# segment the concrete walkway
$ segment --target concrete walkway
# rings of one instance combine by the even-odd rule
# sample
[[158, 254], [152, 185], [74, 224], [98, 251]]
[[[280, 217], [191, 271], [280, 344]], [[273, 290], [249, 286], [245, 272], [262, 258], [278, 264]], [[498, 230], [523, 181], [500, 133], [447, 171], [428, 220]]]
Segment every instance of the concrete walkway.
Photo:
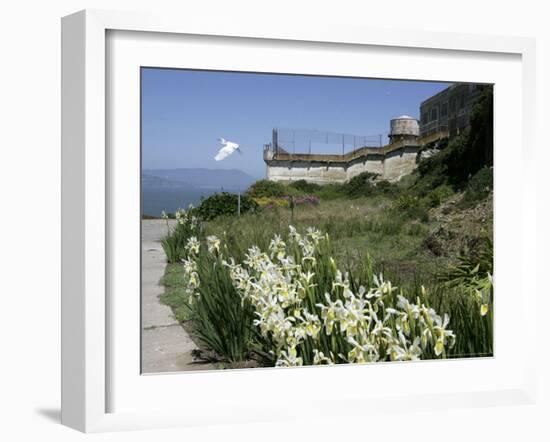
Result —
[[160, 303], [158, 298], [164, 291], [164, 287], [159, 284], [166, 268], [166, 258], [159, 240], [167, 233], [166, 221], [162, 220], [142, 220], [142, 328], [141, 332], [142, 340], [142, 373], [153, 373], [187, 371], [209, 369], [215, 368], [210, 364], [193, 363], [192, 350], [198, 348], [188, 334], [174, 318], [171, 308]]

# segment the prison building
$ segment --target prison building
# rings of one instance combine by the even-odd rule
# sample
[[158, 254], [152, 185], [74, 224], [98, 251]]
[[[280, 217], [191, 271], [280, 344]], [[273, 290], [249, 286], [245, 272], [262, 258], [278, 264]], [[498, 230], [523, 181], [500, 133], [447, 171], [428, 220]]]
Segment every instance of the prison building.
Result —
[[469, 126], [470, 114], [474, 105], [479, 98], [483, 90], [487, 85], [482, 84], [462, 83], [458, 83], [450, 86], [442, 91], [427, 99], [420, 104], [420, 139], [429, 139], [435, 136], [439, 138], [456, 135]]

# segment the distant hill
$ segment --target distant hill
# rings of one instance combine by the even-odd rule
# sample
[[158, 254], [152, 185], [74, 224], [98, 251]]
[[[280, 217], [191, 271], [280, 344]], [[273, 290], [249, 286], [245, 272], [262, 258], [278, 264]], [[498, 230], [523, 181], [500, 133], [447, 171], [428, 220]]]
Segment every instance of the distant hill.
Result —
[[166, 178], [145, 174], [142, 174], [141, 178], [141, 182], [142, 188], [147, 189], [173, 189], [190, 190], [196, 188], [190, 184], [180, 181], [171, 180]]
[[257, 179], [242, 171], [235, 169], [217, 169], [195, 168], [179, 168], [177, 169], [153, 169], [143, 170], [143, 176], [156, 177], [172, 183], [179, 183], [189, 185], [195, 188], [206, 189], [221, 189], [233, 191], [238, 190], [245, 191]]

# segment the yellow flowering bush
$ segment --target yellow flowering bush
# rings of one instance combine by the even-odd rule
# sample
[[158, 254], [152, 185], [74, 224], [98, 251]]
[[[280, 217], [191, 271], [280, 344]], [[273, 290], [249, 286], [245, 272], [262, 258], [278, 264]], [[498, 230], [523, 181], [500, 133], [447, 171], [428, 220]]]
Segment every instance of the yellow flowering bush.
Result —
[[255, 197], [254, 200], [259, 206], [263, 208], [276, 207], [289, 207], [289, 203], [288, 199], [281, 197]]

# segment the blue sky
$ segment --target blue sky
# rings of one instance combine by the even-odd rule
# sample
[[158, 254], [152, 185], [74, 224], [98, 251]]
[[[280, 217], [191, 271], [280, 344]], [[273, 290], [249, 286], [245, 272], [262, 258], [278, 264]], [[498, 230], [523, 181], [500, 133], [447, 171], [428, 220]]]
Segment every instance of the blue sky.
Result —
[[[272, 128], [276, 127], [312, 129], [358, 135], [384, 135], [383, 139], [386, 143], [390, 119], [404, 113], [418, 118], [420, 102], [448, 86], [448, 83], [307, 76], [239, 73], [170, 69], [142, 68], [142, 164], [144, 169], [179, 168], [233, 168], [242, 170], [257, 178], [265, 177], [265, 167], [262, 155], [262, 145], [271, 141]], [[219, 148], [218, 136], [240, 144], [244, 155], [235, 154], [220, 162], [215, 162], [214, 157]]]

